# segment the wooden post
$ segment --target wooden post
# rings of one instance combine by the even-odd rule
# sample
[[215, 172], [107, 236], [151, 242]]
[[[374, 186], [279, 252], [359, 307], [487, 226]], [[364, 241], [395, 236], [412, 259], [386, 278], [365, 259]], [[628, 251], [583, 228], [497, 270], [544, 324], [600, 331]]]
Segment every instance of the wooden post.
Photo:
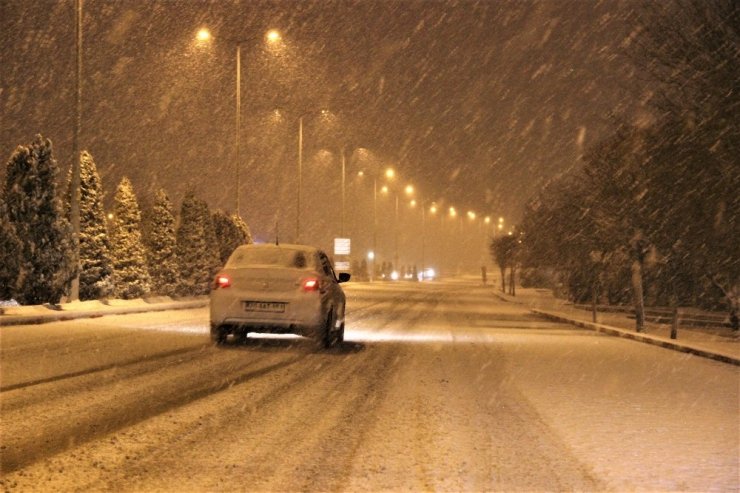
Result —
[[680, 313], [679, 309], [676, 304], [673, 308], [673, 317], [672, 321], [670, 339], [677, 339], [677, 335], [679, 323]]
[[597, 322], [597, 289], [595, 285], [592, 288], [592, 322], [595, 323]]

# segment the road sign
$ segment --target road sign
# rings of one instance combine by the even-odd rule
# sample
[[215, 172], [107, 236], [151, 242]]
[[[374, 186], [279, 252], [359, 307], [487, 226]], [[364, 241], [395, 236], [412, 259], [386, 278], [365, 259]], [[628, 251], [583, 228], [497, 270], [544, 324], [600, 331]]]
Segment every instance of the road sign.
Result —
[[350, 255], [350, 246], [351, 240], [348, 238], [334, 238], [334, 255]]

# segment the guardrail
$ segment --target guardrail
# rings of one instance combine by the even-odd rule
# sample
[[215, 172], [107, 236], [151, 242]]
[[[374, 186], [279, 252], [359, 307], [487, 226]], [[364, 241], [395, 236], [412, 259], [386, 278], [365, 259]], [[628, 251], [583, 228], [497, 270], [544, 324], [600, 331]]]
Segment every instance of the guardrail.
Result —
[[[684, 326], [705, 327], [726, 327], [730, 326], [729, 315], [717, 314], [703, 312], [691, 307], [678, 307], [678, 313], [679, 323]], [[645, 317], [647, 321], [658, 323], [671, 323], [674, 318], [673, 309], [668, 307], [650, 307], [645, 309]], [[630, 306], [602, 305], [596, 305], [596, 311], [606, 313], [624, 313], [634, 319], [634, 307]], [[593, 305], [587, 304], [572, 304], [576, 308], [589, 311], [593, 311]]]

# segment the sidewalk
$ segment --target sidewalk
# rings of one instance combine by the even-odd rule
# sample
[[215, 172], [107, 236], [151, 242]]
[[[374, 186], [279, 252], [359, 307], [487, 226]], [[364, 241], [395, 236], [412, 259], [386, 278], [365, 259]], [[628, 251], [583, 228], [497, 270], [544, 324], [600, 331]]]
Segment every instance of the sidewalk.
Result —
[[493, 292], [495, 296], [504, 301], [525, 305], [533, 312], [551, 319], [576, 325], [584, 328], [692, 354], [740, 366], [740, 334], [734, 333], [729, 327], [719, 328], [679, 327], [676, 340], [670, 338], [671, 324], [646, 322], [644, 332], [639, 333], [635, 332], [635, 320], [626, 314], [597, 312], [596, 323], [592, 322], [592, 312], [576, 308], [569, 302], [554, 297], [550, 290], [527, 288], [517, 288], [515, 297], [503, 294], [497, 286]]
[[0, 307], [0, 327], [13, 325], [36, 324], [85, 318], [94, 318], [107, 315], [128, 314], [170, 310], [198, 308], [207, 306], [209, 301], [207, 296], [192, 297], [177, 300], [163, 296], [144, 299], [122, 300], [88, 301], [65, 303], [57, 305], [11, 306]]

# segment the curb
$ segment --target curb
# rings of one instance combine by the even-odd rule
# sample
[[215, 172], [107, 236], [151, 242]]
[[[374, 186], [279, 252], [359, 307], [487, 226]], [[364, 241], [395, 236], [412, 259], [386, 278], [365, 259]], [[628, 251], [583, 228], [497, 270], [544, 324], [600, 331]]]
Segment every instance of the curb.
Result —
[[4, 315], [0, 316], [0, 327], [7, 326], [40, 324], [61, 321], [65, 321], [86, 318], [97, 318], [108, 315], [115, 315], [130, 314], [183, 309], [200, 308], [208, 305], [209, 299], [202, 299], [156, 304], [145, 306], [119, 307], [113, 307], [105, 309], [75, 312], [76, 311], [63, 312], [55, 311], [49, 314], [35, 315]]
[[740, 358], [731, 355], [719, 353], [713, 351], [685, 345], [672, 341], [642, 333], [632, 332], [601, 324], [573, 319], [554, 313], [537, 309], [529, 309], [534, 313], [539, 315], [556, 321], [568, 323], [583, 328], [603, 333], [609, 335], [620, 337], [665, 348], [695, 355], [738, 366], [740, 366]]

